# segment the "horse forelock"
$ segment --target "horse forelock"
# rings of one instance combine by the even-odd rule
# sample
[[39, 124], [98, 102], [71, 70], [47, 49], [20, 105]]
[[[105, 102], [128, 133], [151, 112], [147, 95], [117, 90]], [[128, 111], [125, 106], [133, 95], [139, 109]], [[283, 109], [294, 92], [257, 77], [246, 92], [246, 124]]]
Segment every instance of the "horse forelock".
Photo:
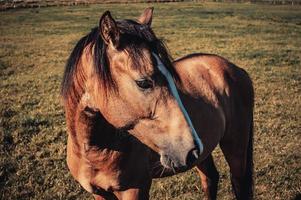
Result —
[[[151, 27], [148, 25], [144, 25], [132, 20], [117, 20], [117, 25], [120, 30], [121, 34], [121, 42], [120, 48], [125, 49], [128, 54], [131, 58], [133, 64], [132, 66], [139, 70], [147, 70], [144, 68], [148, 65], [142, 64], [147, 62], [148, 60], [143, 52], [143, 48], [141, 48], [141, 43], [145, 47], [152, 53], [154, 53], [160, 57], [160, 59], [170, 73], [175, 79], [175, 80], [179, 80], [179, 77], [172, 65], [173, 59], [169, 52], [167, 47], [162, 39], [157, 38]], [[156, 62], [151, 53], [152, 60], [154, 63]]]

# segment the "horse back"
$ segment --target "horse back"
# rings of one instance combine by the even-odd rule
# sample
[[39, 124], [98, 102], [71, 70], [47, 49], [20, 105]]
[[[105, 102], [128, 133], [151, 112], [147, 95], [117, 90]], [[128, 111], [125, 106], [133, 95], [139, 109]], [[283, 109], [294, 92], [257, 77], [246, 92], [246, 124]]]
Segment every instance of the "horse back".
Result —
[[222, 57], [211, 54], [203, 54], [200, 53], [196, 54], [191, 54], [177, 60], [174, 63], [175, 68], [180, 77], [181, 81], [179, 88], [193, 96], [203, 97], [202, 98], [211, 104], [217, 104], [222, 105], [226, 103], [226, 101], [235, 101], [232, 103], [240, 104], [243, 106], [252, 108], [254, 103], [254, 93], [251, 79], [246, 71]]
[[204, 144], [205, 151], [203, 155], [205, 159], [220, 141], [232, 141], [235, 137], [238, 143], [248, 138], [248, 132], [252, 122], [253, 113], [254, 97], [252, 82], [246, 71], [227, 60], [219, 56], [210, 54], [191, 54], [175, 61], [174, 66], [181, 80], [177, 85], [179, 89], [184, 95], [182, 96], [188, 109], [192, 107], [190, 113], [191, 117]]

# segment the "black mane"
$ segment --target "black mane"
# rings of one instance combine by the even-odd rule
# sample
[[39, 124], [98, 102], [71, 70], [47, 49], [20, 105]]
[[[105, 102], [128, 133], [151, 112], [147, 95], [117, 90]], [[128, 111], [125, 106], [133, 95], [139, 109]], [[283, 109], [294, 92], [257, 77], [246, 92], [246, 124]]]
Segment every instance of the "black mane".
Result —
[[[78, 67], [82, 55], [85, 48], [89, 45], [88, 49], [93, 55], [94, 67], [95, 71], [99, 76], [100, 81], [104, 84], [105, 88], [117, 88], [112, 77], [106, 53], [107, 46], [100, 35], [99, 28], [98, 27], [91, 29], [91, 32], [79, 40], [69, 57], [66, 64], [61, 89], [61, 96], [66, 99], [71, 94], [75, 99], [79, 100], [82, 94], [75, 91], [75, 80], [74, 76], [76, 75]], [[150, 51], [156, 53], [160, 58], [162, 62], [167, 68], [177, 81], [178, 77], [172, 65], [172, 59], [167, 50], [162, 40], [158, 39], [150, 27], [146, 25], [142, 25], [132, 20], [121, 20], [116, 22], [121, 34], [119, 48], [128, 52], [129, 56], [131, 56], [134, 63], [133, 62], [135, 68], [143, 68], [143, 54], [141, 48], [138, 48], [140, 44], [146, 44]], [[79, 84], [80, 80], [76, 82]]]

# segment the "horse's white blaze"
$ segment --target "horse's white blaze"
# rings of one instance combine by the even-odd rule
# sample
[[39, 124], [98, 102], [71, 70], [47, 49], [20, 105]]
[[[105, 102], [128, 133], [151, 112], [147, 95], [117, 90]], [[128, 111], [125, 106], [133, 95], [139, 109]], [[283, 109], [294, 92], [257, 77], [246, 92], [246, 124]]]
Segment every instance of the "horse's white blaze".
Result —
[[181, 100], [179, 95], [175, 84], [173, 78], [170, 73], [163, 64], [157, 55], [153, 53], [153, 55], [155, 58], [156, 59], [158, 68], [162, 74], [166, 77], [170, 89], [172, 94], [176, 100], [191, 130], [192, 135], [195, 141], [198, 146], [200, 153], [204, 152], [203, 151], [203, 145], [198, 135], [186, 110]]

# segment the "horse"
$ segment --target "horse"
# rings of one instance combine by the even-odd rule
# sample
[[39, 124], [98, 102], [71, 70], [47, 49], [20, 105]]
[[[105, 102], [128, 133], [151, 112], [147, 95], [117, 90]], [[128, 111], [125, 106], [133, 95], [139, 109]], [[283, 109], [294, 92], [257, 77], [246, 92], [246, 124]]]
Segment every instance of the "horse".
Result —
[[93, 193], [95, 199], [149, 199], [149, 190], [153, 179], [172, 175], [196, 168], [201, 178], [202, 188], [207, 199], [216, 199], [219, 178], [219, 174], [212, 157], [212, 152], [219, 143], [230, 169], [232, 187], [236, 198], [240, 200], [253, 199], [253, 121], [254, 91], [251, 79], [246, 71], [218, 55], [199, 53], [188, 55], [174, 61], [162, 40], [158, 39], [151, 27], [153, 12], [153, 8], [147, 8], [137, 20], [115, 20], [107, 10], [101, 17], [98, 26], [78, 41], [67, 62], [63, 78], [61, 93], [65, 111], [68, 134], [67, 147], [67, 164], [72, 175], [86, 191]]

